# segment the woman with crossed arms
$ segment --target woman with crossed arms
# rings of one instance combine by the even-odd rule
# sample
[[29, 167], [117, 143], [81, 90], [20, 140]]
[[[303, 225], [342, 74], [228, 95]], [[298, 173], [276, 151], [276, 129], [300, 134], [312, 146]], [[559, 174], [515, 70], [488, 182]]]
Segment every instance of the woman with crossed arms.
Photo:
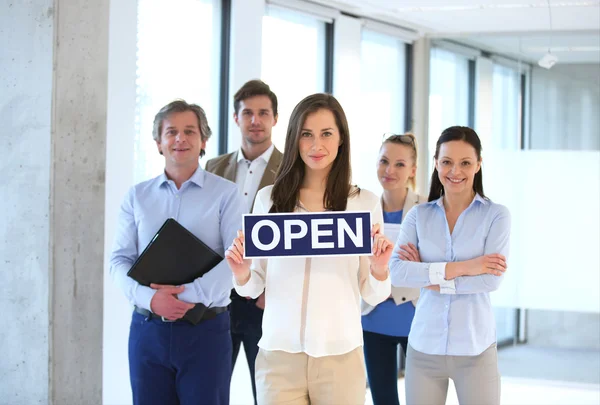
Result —
[[[506, 269], [506, 258], [509, 249], [510, 215], [506, 207], [493, 202], [484, 195], [481, 162], [481, 142], [475, 131], [466, 127], [450, 127], [443, 132], [437, 142], [435, 154], [435, 169], [432, 176], [428, 202], [414, 207], [403, 221], [390, 266], [392, 285], [423, 288], [416, 310], [409, 337], [406, 372], [406, 396], [408, 405], [426, 404], [441, 405], [445, 403], [449, 378], [454, 381], [460, 404], [500, 405], [500, 376], [498, 370], [495, 323], [489, 293], [498, 289]], [[421, 263], [410, 259], [419, 253]]]
[[297, 105], [291, 115], [287, 131], [284, 156], [274, 184], [259, 191], [255, 200], [254, 213], [281, 213], [337, 211], [370, 211], [372, 216], [373, 256], [337, 256], [293, 257], [243, 260], [244, 236], [240, 233], [225, 254], [234, 275], [234, 287], [241, 296], [258, 297], [264, 290], [266, 303], [263, 321], [263, 332], [255, 365], [258, 404], [364, 404], [366, 391], [360, 307], [360, 297], [373, 306], [385, 300], [391, 293], [388, 264], [393, 244], [381, 233], [382, 214], [379, 199], [371, 192], [351, 185], [350, 152], [350, 136], [344, 111], [336, 99], [329, 94], [316, 94], [307, 97]]

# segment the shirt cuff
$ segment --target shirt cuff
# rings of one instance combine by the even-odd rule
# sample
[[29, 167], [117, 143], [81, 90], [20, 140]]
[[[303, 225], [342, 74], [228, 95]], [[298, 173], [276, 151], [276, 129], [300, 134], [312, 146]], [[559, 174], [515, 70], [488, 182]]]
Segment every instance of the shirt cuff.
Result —
[[253, 290], [255, 289], [253, 283], [253, 271], [250, 271], [250, 277], [246, 283], [244, 285], [240, 285], [237, 281], [235, 277], [236, 276], [232, 276], [232, 280], [234, 289], [236, 290], [237, 294], [243, 297], [250, 297], [255, 298], [257, 297], [252, 297]]
[[[184, 284], [183, 283], [184, 291], [178, 294], [177, 293], [177, 298], [181, 301], [188, 303], [197, 304], [195, 303], [202, 302], [196, 291], [194, 283], [190, 283]], [[206, 305], [207, 307], [210, 305]]]
[[388, 270], [386, 279], [382, 280], [376, 279], [370, 271], [369, 274], [369, 282], [375, 294], [380, 295], [385, 295], [386, 299], [391, 293], [391, 281], [389, 269]]
[[454, 280], [445, 280], [445, 268], [447, 263], [431, 263], [429, 269], [429, 280], [432, 285], [440, 285], [440, 294], [456, 294], [456, 289]]
[[146, 286], [138, 285], [136, 289], [135, 300], [135, 304], [137, 307], [151, 311], [151, 301], [153, 297], [156, 292], [156, 290]]

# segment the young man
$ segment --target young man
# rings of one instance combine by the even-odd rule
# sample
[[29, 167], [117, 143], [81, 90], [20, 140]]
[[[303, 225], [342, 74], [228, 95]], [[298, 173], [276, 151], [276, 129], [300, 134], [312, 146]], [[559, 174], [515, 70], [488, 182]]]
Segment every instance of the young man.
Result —
[[[276, 173], [282, 160], [282, 153], [272, 144], [271, 135], [272, 128], [276, 125], [278, 116], [276, 96], [265, 83], [259, 80], [251, 80], [243, 85], [234, 96], [234, 112], [233, 117], [242, 135], [241, 148], [237, 151], [208, 160], [206, 170], [236, 183], [245, 201], [245, 211], [251, 213], [256, 193], [261, 189], [274, 183]], [[254, 301], [238, 296], [232, 289], [230, 312], [233, 349], [232, 371], [241, 345], [243, 344], [251, 376], [254, 399], [256, 405], [256, 395], [254, 365], [258, 349], [258, 343], [262, 335], [262, 317], [264, 306], [264, 294]]]
[[[158, 151], [165, 159], [165, 171], [160, 176], [133, 186], [123, 202], [119, 216], [115, 242], [110, 261], [110, 274], [134, 307], [129, 338], [129, 365], [134, 404], [172, 404], [207, 403], [223, 405], [229, 404], [232, 347], [230, 337], [230, 322], [227, 307], [230, 302], [231, 273], [225, 260], [191, 283], [179, 286], [158, 285], [144, 286], [127, 276], [128, 271], [166, 219], [173, 218], [222, 256], [225, 248], [232, 242], [241, 226], [243, 202], [234, 184], [199, 168], [199, 162], [211, 133], [205, 113], [199, 106], [178, 99], [162, 108], [155, 117], [153, 135]], [[201, 304], [207, 307], [199, 323], [193, 324], [181, 318], [196, 304]]]

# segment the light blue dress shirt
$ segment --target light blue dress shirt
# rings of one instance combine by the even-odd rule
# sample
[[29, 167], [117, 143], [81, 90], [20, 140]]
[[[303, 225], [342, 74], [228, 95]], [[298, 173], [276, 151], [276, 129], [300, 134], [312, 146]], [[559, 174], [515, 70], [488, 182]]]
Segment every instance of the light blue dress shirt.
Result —
[[[173, 218], [211, 248], [224, 257], [225, 248], [230, 245], [242, 226], [243, 200], [236, 185], [199, 167], [189, 180], [183, 183], [180, 189], [164, 173], [156, 178], [137, 184], [130, 189], [121, 206], [113, 249], [110, 260], [110, 273], [116, 283], [121, 289], [130, 303], [150, 311], [150, 303], [156, 290], [141, 285], [126, 275], [132, 265], [160, 228], [167, 218]], [[180, 300], [191, 303], [201, 303], [208, 307], [220, 307], [228, 305], [232, 283], [231, 270], [224, 259], [210, 271], [193, 282], [184, 285], [185, 290], [178, 296]]]
[[[434, 284], [440, 284], [441, 292], [422, 289], [409, 336], [409, 344], [417, 351], [432, 355], [461, 355], [474, 356], [480, 354], [496, 341], [495, 323], [489, 293], [497, 289], [504, 277], [487, 274], [475, 276], [463, 276], [447, 281], [443, 279], [447, 262], [465, 261], [487, 254], [498, 253], [508, 257], [510, 229], [510, 215], [507, 208], [476, 195], [469, 207], [460, 215], [451, 234], [449, 230], [442, 199], [415, 206], [409, 212], [402, 223], [400, 233], [390, 263], [391, 285], [403, 287], [423, 287]], [[422, 263], [401, 260], [397, 253], [399, 246], [410, 242], [417, 245]]]

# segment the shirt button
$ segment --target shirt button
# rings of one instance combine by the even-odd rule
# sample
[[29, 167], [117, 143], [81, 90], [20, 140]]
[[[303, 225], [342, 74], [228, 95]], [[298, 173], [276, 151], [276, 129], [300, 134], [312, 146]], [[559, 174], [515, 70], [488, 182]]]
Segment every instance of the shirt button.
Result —
[[446, 308], [450, 307], [446, 304], [445, 307]]
[[249, 194], [247, 192], [243, 194], [246, 196]]
[[402, 297], [402, 301], [406, 301], [406, 298], [404, 297]]
[[251, 171], [248, 173], [252, 174], [254, 172]]

